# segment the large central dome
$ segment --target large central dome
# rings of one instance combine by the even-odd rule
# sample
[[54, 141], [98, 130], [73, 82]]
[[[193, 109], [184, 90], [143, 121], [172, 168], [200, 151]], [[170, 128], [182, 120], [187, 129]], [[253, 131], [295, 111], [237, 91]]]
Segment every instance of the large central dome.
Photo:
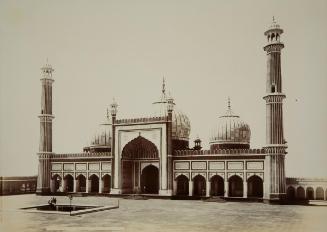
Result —
[[225, 115], [219, 117], [217, 125], [215, 127], [210, 139], [210, 147], [212, 150], [219, 149], [246, 149], [250, 148], [250, 140], [251, 132], [249, 127], [246, 123], [241, 120], [239, 116], [235, 115], [232, 111], [230, 105], [230, 100], [228, 103], [228, 109]]
[[[190, 124], [189, 118], [177, 108], [175, 107], [173, 111], [172, 120], [172, 139], [175, 140], [180, 140], [187, 141], [189, 140], [190, 130], [191, 129]], [[165, 89], [165, 82], [163, 81], [161, 98], [157, 101], [153, 103], [154, 112], [154, 116], [167, 116], [168, 114], [167, 109], [168, 103], [166, 94]]]

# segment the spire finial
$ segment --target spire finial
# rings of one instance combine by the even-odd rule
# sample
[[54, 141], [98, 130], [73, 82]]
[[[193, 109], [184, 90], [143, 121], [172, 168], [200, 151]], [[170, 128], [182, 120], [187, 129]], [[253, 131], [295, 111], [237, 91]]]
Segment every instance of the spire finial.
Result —
[[275, 22], [275, 17], [273, 15], [273, 22]]
[[109, 120], [110, 114], [109, 109], [107, 107], [107, 113], [106, 111], [107, 115], [106, 115], [108, 120]]
[[163, 76], [162, 90], [163, 95], [165, 95], [165, 77]]
[[228, 110], [231, 110], [230, 97], [228, 97]]

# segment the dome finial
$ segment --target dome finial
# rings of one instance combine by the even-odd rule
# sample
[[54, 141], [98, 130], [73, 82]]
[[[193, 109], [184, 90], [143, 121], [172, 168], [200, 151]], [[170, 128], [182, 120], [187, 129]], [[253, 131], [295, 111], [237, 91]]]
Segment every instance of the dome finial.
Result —
[[273, 22], [275, 22], [275, 17], [273, 15]]
[[228, 110], [231, 110], [230, 97], [228, 97]]
[[165, 95], [165, 77], [163, 76], [162, 90], [162, 94]]
[[106, 115], [108, 120], [109, 120], [110, 114], [108, 107], [107, 110]]

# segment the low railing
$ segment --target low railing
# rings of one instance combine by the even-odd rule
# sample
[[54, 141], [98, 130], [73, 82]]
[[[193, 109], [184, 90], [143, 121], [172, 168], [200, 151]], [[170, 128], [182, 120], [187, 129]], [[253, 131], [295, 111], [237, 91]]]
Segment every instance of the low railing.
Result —
[[178, 156], [189, 155], [206, 155], [225, 154], [231, 154], [235, 155], [240, 154], [265, 154], [265, 153], [264, 149], [220, 149], [216, 150], [178, 150], [174, 151], [174, 155]]
[[52, 158], [85, 158], [102, 157], [111, 157], [111, 153], [109, 152], [85, 152], [81, 153], [72, 153], [54, 154], [53, 153]]
[[128, 124], [143, 123], [156, 122], [160, 122], [167, 121], [168, 117], [166, 116], [160, 116], [162, 117], [157, 117], [141, 118], [125, 119], [120, 119], [116, 120], [115, 124]]

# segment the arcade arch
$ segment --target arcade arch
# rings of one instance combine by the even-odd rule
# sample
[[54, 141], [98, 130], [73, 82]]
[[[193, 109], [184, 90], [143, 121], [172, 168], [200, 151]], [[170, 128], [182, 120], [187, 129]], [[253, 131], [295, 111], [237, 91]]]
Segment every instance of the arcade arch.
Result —
[[224, 196], [225, 189], [224, 188], [224, 180], [221, 176], [217, 175], [213, 175], [215, 176], [212, 176], [210, 180], [211, 180], [210, 187], [210, 195], [213, 196]]
[[253, 175], [247, 181], [247, 185], [248, 197], [255, 197], [262, 198], [263, 196], [263, 182], [261, 178], [259, 176]]
[[177, 189], [176, 194], [180, 196], [185, 196], [189, 195], [189, 179], [184, 175], [179, 175], [176, 179], [177, 185]]
[[230, 177], [228, 183], [229, 181], [229, 191], [228, 196], [233, 197], [243, 197], [243, 182], [242, 178], [236, 175], [234, 175]]

